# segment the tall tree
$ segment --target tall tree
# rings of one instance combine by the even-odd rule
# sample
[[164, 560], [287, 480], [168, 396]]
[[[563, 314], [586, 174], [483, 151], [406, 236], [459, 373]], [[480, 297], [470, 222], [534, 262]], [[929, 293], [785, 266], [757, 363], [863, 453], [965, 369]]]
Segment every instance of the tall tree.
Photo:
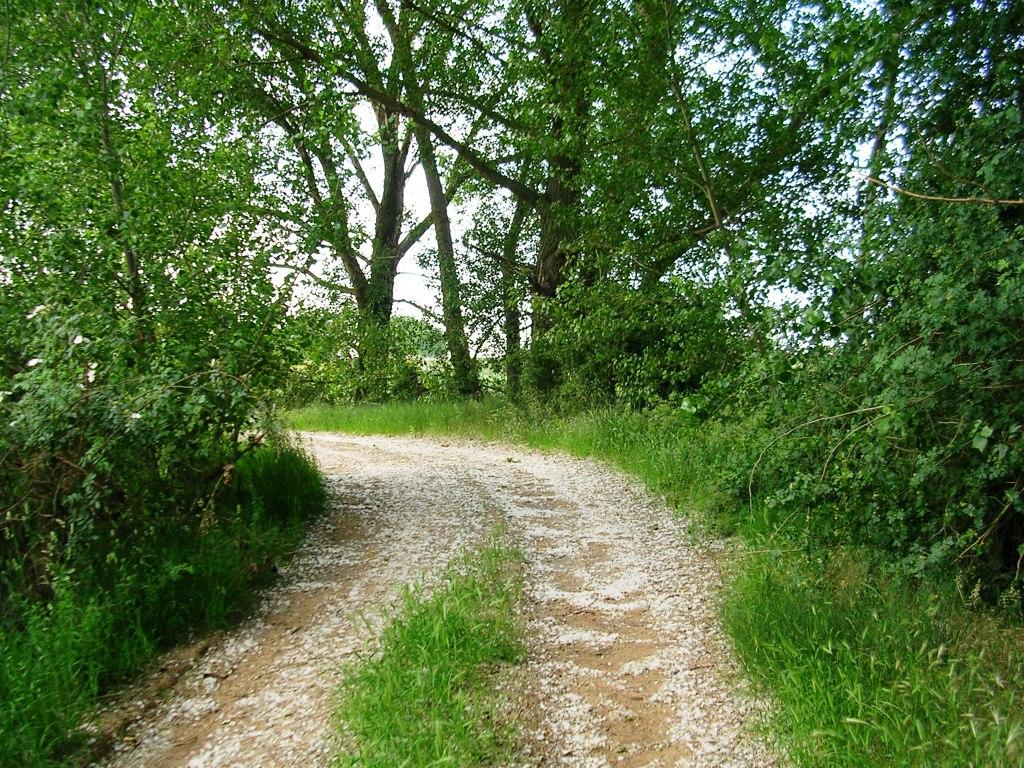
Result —
[[[446, 341], [453, 370], [456, 391], [462, 396], [478, 396], [481, 391], [479, 378], [470, 352], [463, 315], [460, 280], [457, 267], [449, 211], [449, 198], [445, 190], [432, 135], [425, 125], [416, 122], [414, 129], [421, 165], [426, 181], [435, 236], [440, 280], [441, 299]], [[413, 47], [416, 30], [409, 20], [409, 14], [396, 14], [385, 0], [376, 0], [377, 9], [390, 37], [394, 59], [401, 71], [406, 100], [416, 111], [425, 111], [424, 81], [429, 88], [430, 71], [429, 62], [415, 60]], [[444, 50], [429, 52], [435, 62], [443, 60]]]
[[[241, 40], [231, 67], [233, 88], [265, 119], [281, 127], [299, 161], [295, 182], [308, 198], [305, 237], [313, 247], [325, 242], [344, 266], [347, 287], [306, 269], [316, 283], [352, 294], [365, 322], [363, 353], [370, 369], [378, 368], [371, 355], [386, 357], [386, 329], [395, 301], [394, 286], [400, 262], [433, 224], [442, 276], [444, 321], [458, 390], [465, 395], [480, 392], [463, 325], [447, 204], [467, 177], [465, 173], [450, 176], [446, 187], [428, 135], [421, 132], [416, 159], [410, 153], [417, 126], [393, 106], [406, 98], [410, 68], [403, 79], [402, 61], [393, 55], [385, 61], [382, 38], [375, 31], [379, 13], [388, 8], [353, 2], [337, 6], [249, 4], [242, 12], [227, 16], [224, 23], [233, 24]], [[424, 167], [431, 199], [431, 212], [404, 231], [407, 185], [417, 163]], [[361, 254], [363, 242], [357, 222], [360, 207], [373, 210], [368, 259]], [[374, 96], [350, 90], [338, 75], [339, 69], [367, 83]], [[369, 144], [379, 154], [370, 167], [363, 161], [362, 149]], [[365, 126], [365, 112], [371, 112], [376, 125], [371, 133]], [[380, 180], [373, 184], [374, 168]], [[295, 209], [286, 216], [295, 221]]]

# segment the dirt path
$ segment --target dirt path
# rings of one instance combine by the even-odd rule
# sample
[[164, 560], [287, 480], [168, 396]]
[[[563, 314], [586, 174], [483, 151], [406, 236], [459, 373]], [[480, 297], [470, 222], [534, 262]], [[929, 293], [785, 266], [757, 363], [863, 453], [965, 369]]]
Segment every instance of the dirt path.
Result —
[[527, 554], [527, 608], [530, 654], [507, 687], [517, 693], [511, 706], [527, 729], [518, 766], [770, 766], [776, 762], [750, 731], [756, 708], [736, 692], [737, 682], [714, 617], [717, 574], [710, 551], [684, 542], [681, 526], [666, 509], [621, 476], [594, 463], [476, 442], [305, 435], [327, 476], [334, 501], [333, 511], [318, 527], [266, 597], [256, 619], [206, 650], [157, 705], [138, 696], [135, 719], [116, 747], [109, 768], [305, 767], [326, 766], [334, 748], [329, 717], [339, 664], [372, 636], [399, 585], [436, 569], [462, 549], [480, 541], [497, 521], [504, 520]]

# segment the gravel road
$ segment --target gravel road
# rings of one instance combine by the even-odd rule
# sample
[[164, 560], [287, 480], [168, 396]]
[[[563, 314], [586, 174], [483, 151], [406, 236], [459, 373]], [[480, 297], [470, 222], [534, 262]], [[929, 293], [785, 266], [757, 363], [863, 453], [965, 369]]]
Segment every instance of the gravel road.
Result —
[[759, 767], [779, 762], [755, 734], [759, 705], [744, 694], [717, 621], [716, 544], [692, 542], [668, 509], [619, 473], [594, 462], [494, 444], [457, 440], [361, 437], [309, 432], [301, 437], [326, 474], [332, 499], [330, 512], [315, 528], [249, 623], [203, 647], [161, 695], [154, 697], [152, 680], [144, 681], [116, 707], [126, 725], [106, 765], [110, 768], [326, 767], [337, 748], [331, 723], [332, 697], [341, 664], [373, 638], [402, 583], [435, 573], [459, 551], [483, 541], [495, 524], [501, 521], [526, 552], [526, 621], [529, 651], [527, 661], [502, 681], [511, 714], [522, 722], [523, 740], [515, 766], [674, 766]]

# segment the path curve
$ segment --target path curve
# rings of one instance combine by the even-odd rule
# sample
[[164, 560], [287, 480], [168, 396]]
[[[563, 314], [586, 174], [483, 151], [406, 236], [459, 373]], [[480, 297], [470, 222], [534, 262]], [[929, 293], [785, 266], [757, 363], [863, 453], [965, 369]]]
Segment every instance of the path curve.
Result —
[[623, 476], [599, 463], [489, 443], [442, 439], [358, 437], [308, 432], [300, 438], [316, 457], [328, 481], [332, 507], [265, 597], [254, 619], [208, 648], [157, 705], [142, 696], [126, 705], [134, 716], [107, 764], [108, 768], [324, 767], [336, 748], [331, 731], [331, 698], [342, 662], [372, 638], [401, 584], [438, 571], [454, 554], [483, 540], [496, 522], [503, 522], [526, 552], [527, 661], [504, 682], [513, 714], [523, 722], [524, 739], [516, 766], [610, 767], [703, 766], [746, 768], [777, 765], [774, 755], [753, 735], [759, 707], [742, 693], [716, 618], [719, 577], [711, 547], [686, 541], [684, 527], [666, 507]]

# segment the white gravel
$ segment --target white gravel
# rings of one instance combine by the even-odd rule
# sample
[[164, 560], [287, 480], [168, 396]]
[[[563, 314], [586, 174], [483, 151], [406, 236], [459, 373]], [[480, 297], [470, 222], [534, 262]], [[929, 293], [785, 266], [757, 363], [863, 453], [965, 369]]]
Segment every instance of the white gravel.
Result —
[[498, 445], [464, 441], [307, 434], [303, 436], [327, 476], [333, 498], [332, 509], [265, 596], [256, 617], [206, 653], [155, 708], [137, 701], [137, 717], [106, 764], [112, 768], [326, 766], [337, 747], [332, 737], [331, 700], [342, 663], [371, 639], [400, 585], [435, 571], [461, 550], [480, 542], [495, 523], [503, 519], [526, 553], [526, 606], [530, 655], [506, 688], [515, 692], [510, 706], [526, 729], [517, 766], [773, 766], [779, 761], [752, 731], [760, 708], [742, 693], [716, 618], [719, 578], [711, 546], [686, 542], [683, 527], [666, 507], [619, 474], [597, 463]]

